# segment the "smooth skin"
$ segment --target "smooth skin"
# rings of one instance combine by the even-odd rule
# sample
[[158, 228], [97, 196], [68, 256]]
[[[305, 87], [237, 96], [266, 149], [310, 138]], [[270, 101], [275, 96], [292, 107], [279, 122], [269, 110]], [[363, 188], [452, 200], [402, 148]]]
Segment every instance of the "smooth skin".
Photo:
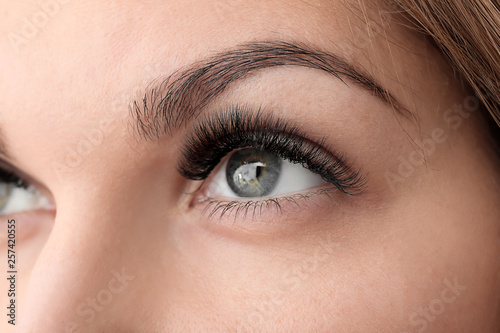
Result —
[[[31, 177], [53, 203], [54, 210], [21, 213], [2, 217], [1, 248], [6, 249], [7, 219], [16, 218], [18, 233], [18, 307], [16, 328], [21, 332], [475, 332], [499, 332], [500, 278], [500, 164], [488, 141], [486, 126], [471, 95], [427, 39], [406, 28], [399, 14], [391, 13], [383, 2], [345, 1], [88, 1], [61, 1], [34, 35], [13, 43], [13, 33], [23, 37], [23, 25], [42, 10], [38, 1], [3, 1], [0, 28], [0, 124], [11, 158], [7, 161]], [[207, 111], [237, 103], [261, 107], [296, 123], [316, 141], [326, 136], [328, 145], [345, 154], [366, 176], [366, 193], [353, 197], [340, 193], [298, 201], [300, 207], [284, 202], [282, 214], [266, 206], [255, 218], [230, 215], [210, 217], [186, 192], [199, 184], [181, 177], [176, 169], [183, 140], [192, 128], [189, 124], [156, 142], [138, 139], [128, 105], [151, 83], [197, 61], [247, 42], [268, 40], [294, 41], [343, 56], [393, 94], [413, 116], [404, 115], [357, 85], [345, 84], [322, 71], [297, 67], [277, 67], [260, 71], [230, 86]], [[7, 303], [5, 280], [1, 283], [2, 307]], [[14, 331], [4, 315], [1, 324], [4, 332]]]

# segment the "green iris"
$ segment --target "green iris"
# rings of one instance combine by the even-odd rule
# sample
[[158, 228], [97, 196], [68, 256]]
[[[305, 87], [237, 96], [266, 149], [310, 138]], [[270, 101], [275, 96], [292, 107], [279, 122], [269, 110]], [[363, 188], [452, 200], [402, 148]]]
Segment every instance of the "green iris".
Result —
[[262, 197], [270, 194], [278, 182], [280, 175], [282, 164], [282, 159], [275, 155], [264, 151], [251, 148], [236, 151], [229, 159], [226, 170], [226, 177], [229, 185], [234, 193], [241, 197]]

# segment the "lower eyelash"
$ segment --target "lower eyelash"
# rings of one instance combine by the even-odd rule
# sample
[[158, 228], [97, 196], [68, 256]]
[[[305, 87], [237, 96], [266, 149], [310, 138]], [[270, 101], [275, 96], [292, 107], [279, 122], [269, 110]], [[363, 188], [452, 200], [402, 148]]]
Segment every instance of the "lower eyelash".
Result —
[[317, 196], [326, 196], [330, 199], [335, 192], [337, 188], [331, 187], [313, 190], [304, 194], [293, 194], [288, 196], [263, 198], [259, 200], [238, 200], [224, 201], [205, 197], [196, 199], [196, 204], [205, 204], [204, 211], [206, 214], [209, 210], [208, 216], [210, 219], [216, 217], [221, 219], [226, 215], [234, 215], [235, 220], [243, 214], [243, 218], [246, 219], [251, 214], [252, 218], [260, 217], [264, 209], [268, 210], [272, 205], [276, 209], [276, 213], [280, 214], [284, 212], [283, 204], [289, 203], [294, 205], [299, 208], [306, 202]]

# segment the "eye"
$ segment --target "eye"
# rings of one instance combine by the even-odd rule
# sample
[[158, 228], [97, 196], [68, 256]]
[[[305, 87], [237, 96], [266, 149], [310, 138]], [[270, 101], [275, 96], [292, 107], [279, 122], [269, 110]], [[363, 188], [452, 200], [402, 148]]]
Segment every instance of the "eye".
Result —
[[358, 168], [353, 167], [345, 155], [328, 147], [325, 138], [313, 140], [297, 126], [290, 121], [257, 111], [234, 106], [227, 110], [218, 112], [199, 119], [185, 140], [178, 166], [179, 173], [186, 178], [195, 181], [208, 180], [191, 195], [190, 207], [199, 207], [208, 212], [208, 218], [220, 213], [219, 218], [229, 213], [235, 218], [241, 213], [245, 217], [250, 214], [255, 217], [272, 211], [271, 206], [276, 207], [276, 211], [283, 212], [290, 206], [299, 207], [301, 203], [316, 201], [310, 199], [325, 195], [329, 197], [334, 193], [352, 196], [364, 193], [364, 177]]
[[207, 189], [207, 195], [210, 197], [239, 198], [260, 198], [277, 196], [300, 192], [328, 184], [318, 175], [313, 173], [298, 163], [292, 163], [272, 153], [262, 150], [251, 148], [238, 150], [231, 154], [214, 176]]
[[40, 209], [51, 210], [51, 204], [47, 197], [42, 194], [39, 190], [32, 185], [26, 182], [17, 176], [4, 170], [0, 170], [0, 215], [2, 215], [25, 212]]

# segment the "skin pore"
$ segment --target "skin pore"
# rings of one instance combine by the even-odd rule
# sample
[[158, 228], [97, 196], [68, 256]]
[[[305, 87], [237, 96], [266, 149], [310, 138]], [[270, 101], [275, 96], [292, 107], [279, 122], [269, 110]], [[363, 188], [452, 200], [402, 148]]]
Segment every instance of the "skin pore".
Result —
[[[55, 209], [17, 213], [2, 217], [1, 246], [7, 248], [7, 219], [16, 218], [18, 233], [18, 325], [19, 332], [212, 332], [217, 331], [266, 332], [498, 332], [500, 243], [499, 234], [500, 199], [498, 161], [491, 150], [476, 101], [427, 39], [405, 28], [401, 17], [381, 2], [347, 1], [189, 1], [62, 2], [35, 36], [13, 42], [12, 32], [22, 37], [23, 18], [30, 20], [41, 9], [37, 1], [5, 2], [0, 35], [5, 36], [0, 43], [0, 128], [9, 156], [4, 161], [29, 176], [35, 186], [50, 199]], [[342, 154], [364, 176], [364, 192], [350, 197], [326, 184], [328, 195], [314, 194], [314, 189], [301, 190], [302, 197], [281, 201], [281, 210], [269, 202], [246, 214], [233, 210], [212, 215], [202, 199], [222, 162], [204, 182], [184, 179], [177, 170], [187, 139], [196, 124], [235, 106], [243, 106], [244, 113], [260, 111], [296, 125], [309, 139]], [[306, 66], [271, 66], [254, 71], [229, 85], [191, 119], [165, 135], [149, 139], [139, 136], [131, 104], [141, 100], [150, 85], [250, 42], [288, 41], [318, 52], [334, 53], [389, 92], [401, 106], [397, 111], [387, 102], [345, 76], [343, 82], [326, 71]], [[14, 329], [3, 320], [0, 326], [6, 333]], [[2, 291], [2, 305], [9, 301]], [[1, 291], [9, 290], [5, 280]]]

